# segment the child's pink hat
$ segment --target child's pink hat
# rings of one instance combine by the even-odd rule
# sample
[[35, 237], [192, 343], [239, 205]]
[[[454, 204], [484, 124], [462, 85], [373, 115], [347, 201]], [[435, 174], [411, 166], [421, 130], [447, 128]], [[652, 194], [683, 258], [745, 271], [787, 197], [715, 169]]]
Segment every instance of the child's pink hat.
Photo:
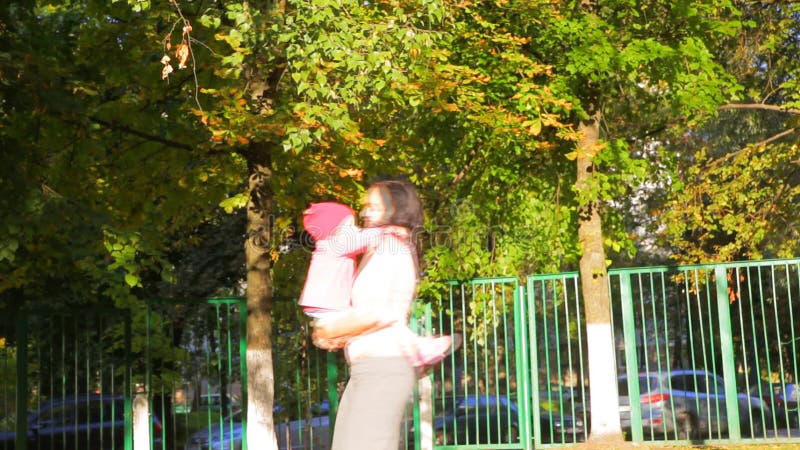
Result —
[[312, 203], [309, 208], [304, 211], [303, 216], [303, 225], [306, 231], [316, 240], [328, 238], [344, 219], [355, 216], [354, 211], [346, 205], [334, 202], [323, 202], [319, 203]]

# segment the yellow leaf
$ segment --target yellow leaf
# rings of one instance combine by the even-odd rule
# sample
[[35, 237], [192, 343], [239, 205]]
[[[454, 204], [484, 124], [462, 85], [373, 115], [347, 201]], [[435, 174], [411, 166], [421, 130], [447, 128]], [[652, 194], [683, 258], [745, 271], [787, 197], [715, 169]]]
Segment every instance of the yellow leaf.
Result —
[[339, 176], [345, 178], [343, 177], [348, 177], [353, 178], [357, 180], [361, 179], [364, 173], [364, 169], [352, 168], [347, 169], [341, 169], [339, 172]]
[[169, 74], [173, 72], [173, 69], [171, 65], [167, 64], [165, 64], [162, 69], [162, 80], [165, 79], [169, 76]]
[[186, 43], [182, 43], [177, 46], [175, 51], [175, 55], [179, 62], [178, 68], [181, 69], [188, 67], [186, 65], [190, 54], [189, 47]]
[[542, 127], [542, 122], [539, 120], [535, 120], [529, 128], [528, 130], [529, 134], [534, 135], [532, 136], [537, 136], [541, 133]]

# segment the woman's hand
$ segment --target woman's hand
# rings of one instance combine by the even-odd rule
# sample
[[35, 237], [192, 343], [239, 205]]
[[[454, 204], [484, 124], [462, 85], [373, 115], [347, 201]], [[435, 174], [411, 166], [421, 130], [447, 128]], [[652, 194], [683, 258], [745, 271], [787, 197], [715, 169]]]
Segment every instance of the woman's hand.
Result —
[[[321, 337], [316, 326], [312, 332], [312, 341], [315, 346], [324, 350], [331, 351], [335, 351], [345, 347], [349, 339], [341, 337], [337, 338], [333, 338]], [[321, 335], [325, 335], [324, 331]]]

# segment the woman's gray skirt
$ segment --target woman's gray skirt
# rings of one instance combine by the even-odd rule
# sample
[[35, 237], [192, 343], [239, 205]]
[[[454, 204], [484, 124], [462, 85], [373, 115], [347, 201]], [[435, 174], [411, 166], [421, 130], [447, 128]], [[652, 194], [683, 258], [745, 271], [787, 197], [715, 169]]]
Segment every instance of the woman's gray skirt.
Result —
[[336, 418], [333, 441], [331, 450], [397, 450], [399, 445], [400, 429], [407, 404], [412, 394], [416, 378], [415, 370], [405, 357], [367, 358], [357, 360], [350, 365], [350, 377], [342, 397]]

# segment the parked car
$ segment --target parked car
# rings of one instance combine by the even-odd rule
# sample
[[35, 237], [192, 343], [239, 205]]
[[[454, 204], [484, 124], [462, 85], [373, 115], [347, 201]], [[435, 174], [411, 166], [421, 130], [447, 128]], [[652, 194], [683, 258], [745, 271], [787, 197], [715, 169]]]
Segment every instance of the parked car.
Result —
[[185, 445], [184, 450], [241, 450], [244, 437], [244, 429], [243, 424], [244, 414], [242, 410], [238, 410], [222, 420], [223, 421], [213, 423], [197, 431], [188, 437]]
[[[800, 417], [798, 411], [798, 394], [795, 383], [776, 383], [762, 382], [751, 387], [749, 391], [751, 396], [760, 398], [774, 413], [775, 417], [775, 423], [781, 427], [785, 427], [796, 428], [800, 427]], [[768, 417], [767, 424], [770, 425], [773, 423], [772, 419]]]
[[518, 441], [519, 435], [519, 422], [517, 405], [505, 396], [487, 395], [470, 395], [459, 398], [452, 409], [444, 411], [442, 415], [434, 418], [433, 424], [435, 445], [490, 444], [495, 444]]
[[[667, 372], [654, 372], [642, 373], [638, 376], [642, 422], [645, 436], [674, 436], [684, 439], [698, 439], [702, 437], [720, 437], [728, 433], [725, 389], [723, 378], [707, 371], [678, 369]], [[770, 409], [759, 399], [740, 392], [737, 397], [741, 427], [744, 435], [749, 435], [754, 437], [763, 436], [763, 417], [769, 417]], [[631, 433], [631, 402], [628, 392], [628, 378], [622, 375], [619, 379], [620, 409], [621, 424], [624, 431]]]
[[[434, 444], [439, 445], [483, 445], [519, 442], [520, 430], [518, 407], [515, 402], [504, 395], [483, 394], [457, 397], [451, 406], [433, 419]], [[570, 442], [576, 440], [583, 434], [583, 423], [564, 411], [555, 410], [551, 405], [549, 410], [540, 408], [540, 427], [543, 443]], [[410, 427], [407, 438], [408, 442], [415, 443], [413, 427]]]
[[583, 401], [577, 389], [558, 387], [539, 391], [539, 398], [540, 424], [543, 443], [562, 443], [582, 441], [587, 437], [587, 428], [584, 422], [584, 417], [588, 422], [588, 416]]
[[[279, 450], [326, 450], [330, 448], [330, 434], [328, 412], [328, 402], [321, 402], [312, 408], [313, 417], [309, 419], [300, 419], [289, 421], [279, 421], [275, 424], [275, 428]], [[243, 411], [239, 410], [219, 422], [203, 428], [195, 432], [187, 439], [184, 450], [241, 450], [244, 437], [242, 422], [244, 418]]]
[[[44, 402], [34, 411], [30, 413], [27, 419], [27, 447], [32, 449], [67, 448], [87, 450], [123, 449], [125, 437], [124, 398], [120, 397], [95, 394], [79, 394], [74, 396]], [[16, 432], [1, 432], [0, 437], [0, 449], [13, 450], [15, 446]], [[161, 423], [157, 416], [153, 414], [153, 440], [156, 445], [160, 445], [162, 429]]]
[[[222, 407], [222, 396], [218, 393], [213, 393], [211, 394], [204, 394], [200, 396], [198, 409], [201, 411], [221, 411]], [[226, 396], [229, 410], [235, 410], [239, 409], [239, 402], [234, 398], [230, 396]], [[186, 412], [190, 412], [190, 410]]]
[[275, 426], [279, 450], [329, 450], [332, 436], [327, 408], [323, 411], [319, 410], [309, 419], [301, 419], [285, 422], [278, 422]]

